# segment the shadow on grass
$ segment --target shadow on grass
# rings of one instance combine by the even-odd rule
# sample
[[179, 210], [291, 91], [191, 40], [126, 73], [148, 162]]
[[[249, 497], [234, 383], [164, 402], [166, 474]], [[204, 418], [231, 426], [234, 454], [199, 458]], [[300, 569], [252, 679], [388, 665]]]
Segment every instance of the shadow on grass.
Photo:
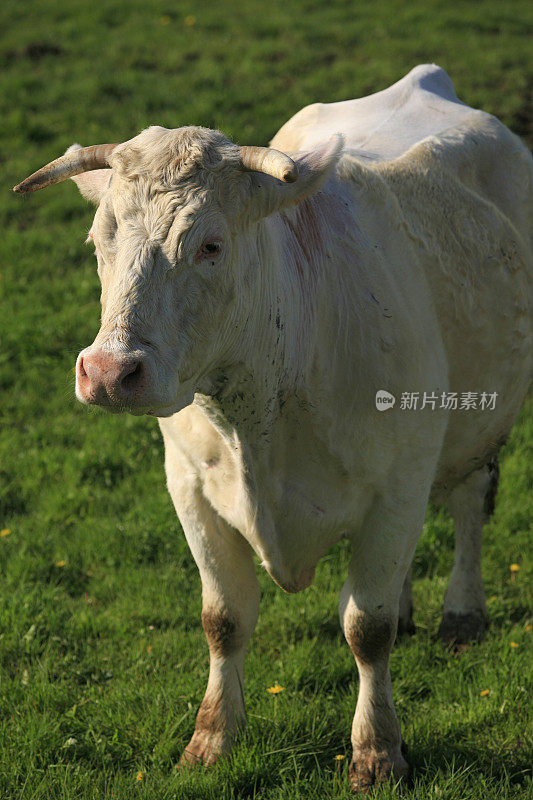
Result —
[[[452, 782], [460, 792], [458, 796], [482, 797], [484, 788], [504, 794], [505, 787], [526, 793], [533, 778], [527, 740], [523, 737], [508, 745], [492, 741], [485, 722], [457, 725], [443, 735], [437, 731], [422, 741], [410, 743], [404, 753], [411, 767], [411, 774], [401, 793], [391, 787], [384, 787], [383, 796], [423, 797], [444, 791], [445, 796]], [[292, 781], [291, 762], [297, 769], [299, 780], [306, 776], [310, 783], [331, 783], [331, 791], [337, 781], [341, 790], [351, 756], [350, 738], [340, 735], [338, 730], [318, 741], [295, 731], [288, 741], [290, 731], [266, 725], [261, 736], [257, 730], [246, 732], [235, 758], [216, 768], [220, 777], [230, 785], [239, 798], [251, 798], [278, 791]], [[345, 754], [342, 763], [336, 760], [337, 754]], [[474, 738], [480, 738], [480, 745], [475, 745]]]
[[[528, 757], [528, 742], [519, 739], [511, 745], [491, 745], [485, 723], [455, 727], [453, 731], [442, 735], [436, 733], [431, 739], [422, 745], [416, 744], [407, 747], [407, 757], [412, 769], [412, 781], [421, 780], [426, 784], [438, 775], [451, 776], [456, 773], [468, 774], [473, 781], [481, 779], [491, 783], [508, 783], [525, 787], [533, 776], [531, 761]], [[485, 737], [484, 745], [477, 747], [469, 741], [475, 733]]]

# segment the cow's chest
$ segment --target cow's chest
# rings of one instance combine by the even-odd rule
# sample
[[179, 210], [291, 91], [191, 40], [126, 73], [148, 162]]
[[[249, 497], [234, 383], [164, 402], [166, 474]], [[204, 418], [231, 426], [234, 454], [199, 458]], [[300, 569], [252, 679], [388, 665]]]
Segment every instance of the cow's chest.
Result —
[[252, 475], [247, 467], [223, 458], [216, 464], [209, 465], [203, 473], [203, 493], [216, 511], [248, 540], [273, 579], [286, 591], [298, 591], [311, 583], [317, 563], [331, 545], [339, 540], [349, 525], [348, 518], [353, 515], [358, 493], [344, 473], [329, 459], [308, 461], [308, 453], [294, 449], [288, 462], [273, 468], [256, 461]]
[[271, 432], [267, 442], [261, 438], [252, 446], [245, 445], [236, 437], [216, 429], [200, 411], [191, 407], [179, 415], [179, 443], [202, 485], [202, 493], [216, 512], [248, 540], [272, 578], [286, 591], [298, 591], [311, 583], [319, 558], [349, 529], [355, 526], [368, 505], [368, 491], [364, 489], [364, 483], [354, 480], [353, 462], [350, 470], [339, 449], [332, 451], [324, 437], [318, 436], [304, 417], [296, 424], [279, 421]]

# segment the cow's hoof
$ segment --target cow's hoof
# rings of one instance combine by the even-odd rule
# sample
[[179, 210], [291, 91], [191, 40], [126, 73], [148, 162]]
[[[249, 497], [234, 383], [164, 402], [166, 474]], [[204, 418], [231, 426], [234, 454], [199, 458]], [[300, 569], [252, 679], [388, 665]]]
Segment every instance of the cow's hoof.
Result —
[[470, 642], [479, 642], [484, 638], [488, 625], [488, 619], [484, 611], [479, 610], [463, 614], [452, 612], [446, 612], [443, 616], [438, 632], [438, 637], [447, 644], [454, 645], [466, 644]]
[[416, 627], [414, 623], [413, 618], [411, 616], [404, 619], [400, 618], [398, 619], [397, 634], [396, 638], [399, 639], [405, 636], [413, 636], [416, 632]]
[[354, 753], [349, 769], [349, 778], [354, 791], [363, 792], [370, 792], [374, 787], [391, 781], [396, 782], [407, 777], [409, 773], [409, 766], [400, 751], [393, 756], [384, 751], [365, 750]]
[[178, 769], [189, 766], [206, 765], [212, 765], [225, 751], [224, 744], [221, 738], [220, 734], [211, 734], [204, 732], [199, 733], [195, 733], [183, 753], [177, 766]]

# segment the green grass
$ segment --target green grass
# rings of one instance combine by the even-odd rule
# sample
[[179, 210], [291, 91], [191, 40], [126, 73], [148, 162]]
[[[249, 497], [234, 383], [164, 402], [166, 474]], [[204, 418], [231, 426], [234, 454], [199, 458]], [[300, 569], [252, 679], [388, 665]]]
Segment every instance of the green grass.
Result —
[[[165, 0], [5, 1], [0, 12], [0, 159], [2, 163], [0, 301], [0, 526], [12, 532], [0, 539], [0, 794], [2, 799], [97, 798], [267, 798], [321, 800], [350, 796], [347, 780], [333, 756], [349, 752], [349, 731], [357, 694], [356, 670], [337, 623], [337, 596], [346, 574], [347, 550], [337, 546], [320, 564], [314, 586], [294, 598], [286, 596], [262, 573], [263, 608], [247, 661], [248, 728], [233, 757], [213, 769], [177, 773], [173, 767], [191, 732], [207, 678], [207, 651], [200, 626], [200, 580], [164, 487], [162, 444], [155, 420], [108, 416], [82, 407], [74, 400], [72, 368], [77, 351], [91, 342], [98, 328], [99, 292], [94, 259], [83, 243], [93, 213], [70, 182], [22, 200], [10, 194], [11, 186], [76, 141], [86, 144], [127, 139], [149, 124], [217, 126], [241, 144], [265, 143], [288, 117], [308, 102], [349, 98], [385, 88], [419, 62], [435, 61], [448, 70], [462, 99], [496, 114], [533, 144], [531, 95], [533, 83], [533, 6], [524, 0], [344, 2], [231, 0], [203, 5]], [[487, 531], [483, 566], [492, 626], [485, 643], [456, 656], [434, 640], [452, 555], [452, 528], [446, 513], [430, 511], [414, 564], [417, 635], [397, 646], [392, 656], [393, 689], [413, 767], [412, 798], [522, 798], [533, 796], [530, 772], [532, 750], [530, 593], [532, 569], [528, 556], [533, 518], [533, 404], [523, 412], [503, 453], [498, 509]], [[264, 690], [277, 680], [286, 688], [276, 699]], [[514, 561], [522, 567], [513, 581], [508, 567]]]

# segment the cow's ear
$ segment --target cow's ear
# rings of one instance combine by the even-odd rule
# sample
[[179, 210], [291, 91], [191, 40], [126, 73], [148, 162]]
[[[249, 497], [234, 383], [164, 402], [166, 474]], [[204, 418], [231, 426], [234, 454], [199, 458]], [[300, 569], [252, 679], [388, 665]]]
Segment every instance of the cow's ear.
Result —
[[296, 154], [290, 154], [298, 169], [298, 179], [292, 183], [284, 183], [270, 176], [257, 172], [251, 173], [252, 188], [247, 217], [249, 222], [253, 222], [275, 212], [291, 207], [317, 191], [324, 185], [332, 174], [339, 160], [344, 144], [344, 139], [341, 134], [337, 134], [332, 137], [312, 150], [300, 152]]
[[[72, 176], [72, 180], [76, 183], [82, 196], [91, 202], [98, 205], [103, 194], [108, 187], [110, 178], [112, 173], [112, 169], [98, 169]], [[82, 148], [79, 144], [75, 143], [68, 148], [66, 153]]]

